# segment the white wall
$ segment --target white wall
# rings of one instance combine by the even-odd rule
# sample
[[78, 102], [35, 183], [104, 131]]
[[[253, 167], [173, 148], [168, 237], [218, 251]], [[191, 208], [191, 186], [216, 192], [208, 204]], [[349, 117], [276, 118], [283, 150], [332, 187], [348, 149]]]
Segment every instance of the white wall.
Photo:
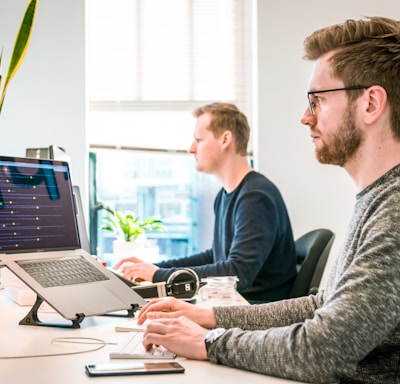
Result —
[[270, 177], [280, 187], [288, 206], [296, 237], [309, 230], [319, 227], [331, 228], [337, 236], [331, 255], [330, 263], [337, 252], [346, 230], [352, 211], [356, 190], [348, 174], [341, 168], [328, 165], [321, 165], [314, 159], [313, 148], [307, 127], [301, 125], [300, 119], [307, 105], [306, 92], [313, 63], [302, 60], [302, 43], [305, 37], [316, 29], [352, 18], [358, 19], [364, 16], [384, 16], [400, 19], [400, 8], [398, 0], [337, 0], [333, 2], [304, 0], [299, 1], [283, 0], [276, 2], [258, 0], [258, 58], [259, 68], [258, 91], [259, 115], [257, 131], [258, 141], [255, 147], [258, 169]]
[[[25, 60], [9, 86], [0, 117], [0, 154], [12, 156], [24, 156], [26, 147], [47, 147], [52, 144], [64, 147], [71, 156], [72, 181], [86, 191], [87, 163], [87, 143], [85, 129], [85, 68], [84, 35], [85, 2], [81, 0], [38, 0], [36, 19], [30, 45]], [[0, 0], [0, 49], [3, 48], [2, 75], [5, 76], [14, 43], [28, 0]]]

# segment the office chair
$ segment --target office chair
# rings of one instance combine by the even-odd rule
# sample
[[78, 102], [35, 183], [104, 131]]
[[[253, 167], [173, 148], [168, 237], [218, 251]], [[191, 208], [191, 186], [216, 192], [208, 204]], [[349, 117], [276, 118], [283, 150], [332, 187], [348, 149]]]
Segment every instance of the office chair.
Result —
[[293, 284], [289, 297], [293, 298], [317, 293], [323, 273], [335, 236], [333, 232], [327, 229], [317, 229], [306, 233], [295, 241], [295, 245], [297, 258], [297, 264], [298, 274]]

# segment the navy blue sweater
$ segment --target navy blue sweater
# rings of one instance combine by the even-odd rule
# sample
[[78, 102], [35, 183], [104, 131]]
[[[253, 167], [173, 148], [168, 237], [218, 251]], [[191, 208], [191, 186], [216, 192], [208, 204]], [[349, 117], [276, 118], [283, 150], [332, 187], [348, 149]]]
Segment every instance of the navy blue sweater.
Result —
[[296, 262], [295, 249], [292, 230], [286, 207], [280, 192], [272, 182], [258, 172], [253, 171], [248, 173], [237, 188], [229, 194], [222, 188], [217, 195], [214, 204], [215, 217], [213, 247], [203, 252], [183, 258], [164, 261], [156, 264], [161, 268], [153, 276], [153, 282], [166, 281], [171, 273], [182, 267], [190, 267], [197, 273], [200, 278], [212, 276], [231, 276], [235, 275], [239, 278], [238, 290], [249, 302], [266, 302], [287, 298], [296, 273]]

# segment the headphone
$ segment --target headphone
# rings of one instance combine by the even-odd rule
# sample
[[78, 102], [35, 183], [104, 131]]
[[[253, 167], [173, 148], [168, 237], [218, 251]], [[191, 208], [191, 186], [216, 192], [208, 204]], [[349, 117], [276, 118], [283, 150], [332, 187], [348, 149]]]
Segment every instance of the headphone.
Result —
[[200, 282], [197, 273], [189, 268], [185, 268], [176, 271], [171, 274], [166, 282], [138, 285], [132, 286], [132, 289], [145, 299], [149, 299], [163, 297], [172, 296], [181, 299], [192, 299], [197, 293], [200, 286]]

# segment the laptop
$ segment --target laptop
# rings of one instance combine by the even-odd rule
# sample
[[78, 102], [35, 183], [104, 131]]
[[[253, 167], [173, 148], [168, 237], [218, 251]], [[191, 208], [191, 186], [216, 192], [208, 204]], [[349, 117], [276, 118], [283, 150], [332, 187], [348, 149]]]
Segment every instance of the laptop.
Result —
[[[66, 319], [75, 322], [89, 316], [106, 314], [111, 312], [135, 309], [144, 305], [145, 300], [89, 254], [87, 238], [83, 244], [80, 235], [84, 237], [81, 223], [81, 231], [78, 226], [78, 219], [83, 222], [83, 215], [78, 188], [72, 186], [68, 162], [57, 160], [25, 158], [0, 156], [0, 266], [5, 266], [37, 294], [39, 300], [45, 301]], [[69, 263], [65, 269], [67, 273], [74, 269], [74, 264], [79, 264], [80, 276], [67, 278], [61, 285], [55, 280], [63, 274], [51, 267], [48, 271], [47, 263]], [[81, 272], [87, 267], [87, 272]], [[89, 277], [89, 282], [84, 281]]]

